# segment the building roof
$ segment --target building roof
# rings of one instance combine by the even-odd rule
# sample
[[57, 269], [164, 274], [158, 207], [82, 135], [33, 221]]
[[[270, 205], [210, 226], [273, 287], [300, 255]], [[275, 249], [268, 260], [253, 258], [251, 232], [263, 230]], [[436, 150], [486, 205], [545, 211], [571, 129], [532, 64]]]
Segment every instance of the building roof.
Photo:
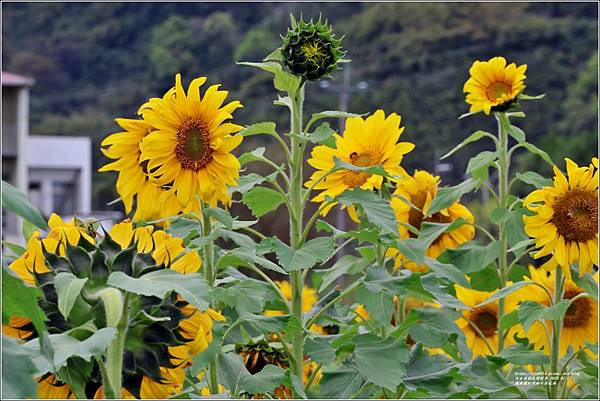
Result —
[[34, 83], [34, 79], [4, 71], [2, 71], [1, 74], [2, 86], [11, 87], [31, 87]]

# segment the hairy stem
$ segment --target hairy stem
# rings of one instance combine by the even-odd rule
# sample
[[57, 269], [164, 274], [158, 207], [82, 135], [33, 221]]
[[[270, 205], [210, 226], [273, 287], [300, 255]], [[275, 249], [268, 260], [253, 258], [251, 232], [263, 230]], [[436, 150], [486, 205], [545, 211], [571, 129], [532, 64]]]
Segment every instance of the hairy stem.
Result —
[[[553, 374], [557, 374], [558, 370], [560, 353], [560, 337], [562, 325], [562, 319], [552, 321], [552, 339], [551, 350], [550, 373]], [[554, 295], [554, 305], [561, 301], [563, 294], [563, 275], [561, 267], [557, 267], [555, 272]], [[551, 387], [550, 392], [550, 398], [555, 399], [559, 396], [558, 392], [560, 385], [560, 378], [558, 378], [556, 384]]]
[[[508, 208], [508, 182], [509, 170], [508, 147], [508, 129], [510, 123], [505, 113], [496, 113], [496, 117], [498, 122], [498, 143], [497, 147], [498, 159], [498, 193], [499, 207], [504, 208]], [[499, 233], [498, 233], [501, 249], [498, 262], [498, 270], [500, 281], [500, 289], [506, 286], [507, 267], [508, 263], [507, 256], [507, 244], [506, 225], [504, 221], [499, 224]], [[498, 353], [504, 348], [504, 338], [503, 331], [498, 327]], [[505, 298], [499, 299], [498, 318], [498, 323], [505, 312]]]
[[[213, 262], [213, 245], [212, 241], [208, 241], [204, 246], [204, 265], [203, 263], [204, 276], [209, 285], [212, 287], [214, 283], [215, 278]], [[208, 369], [207, 380], [208, 387], [211, 395], [214, 394], [218, 394], [217, 361], [217, 356], [210, 362]], [[203, 209], [202, 217], [203, 218], [202, 227], [202, 232], [203, 236], [208, 236], [211, 234], [212, 228], [210, 217]]]
[[129, 311], [128, 313], [129, 304], [128, 295], [125, 295], [122, 305], [122, 311], [118, 322], [115, 327], [117, 331], [116, 337], [107, 348], [105, 371], [106, 378], [108, 382], [103, 383], [106, 397], [112, 399], [117, 399], [121, 398], [123, 358], [125, 342], [129, 321]]

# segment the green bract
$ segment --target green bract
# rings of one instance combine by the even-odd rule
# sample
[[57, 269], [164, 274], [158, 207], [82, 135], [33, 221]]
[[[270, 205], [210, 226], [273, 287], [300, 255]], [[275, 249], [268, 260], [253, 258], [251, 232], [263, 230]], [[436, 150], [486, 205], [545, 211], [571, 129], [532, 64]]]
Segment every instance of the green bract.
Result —
[[321, 22], [321, 18], [315, 23], [312, 19], [308, 22], [303, 22], [302, 17], [298, 23], [292, 18], [292, 27], [283, 39], [282, 53], [285, 66], [289, 68], [295, 75], [299, 76], [308, 81], [314, 81], [324, 77], [328, 77], [334, 70], [338, 69], [338, 64], [346, 52], [341, 47], [341, 42], [342, 38], [337, 39], [332, 31], [332, 27], [325, 22]]

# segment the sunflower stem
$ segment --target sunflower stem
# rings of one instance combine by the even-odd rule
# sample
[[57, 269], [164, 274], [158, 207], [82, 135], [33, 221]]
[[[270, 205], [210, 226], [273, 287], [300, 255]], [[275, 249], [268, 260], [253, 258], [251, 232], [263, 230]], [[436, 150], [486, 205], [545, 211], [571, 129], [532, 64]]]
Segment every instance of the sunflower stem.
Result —
[[122, 302], [122, 311], [119, 319], [113, 327], [118, 331], [115, 338], [108, 347], [106, 353], [105, 375], [107, 380], [104, 384], [105, 396], [110, 399], [117, 399], [121, 398], [123, 358], [126, 336], [129, 320], [129, 301], [127, 293]]
[[[562, 319], [552, 321], [552, 341], [551, 350], [550, 373], [552, 375], [559, 373], [558, 371], [560, 351], [560, 337], [562, 325]], [[555, 305], [562, 300], [563, 294], [563, 284], [564, 286], [563, 273], [560, 266], [555, 269], [554, 298], [553, 305]], [[552, 385], [550, 391], [550, 398], [557, 399], [559, 395], [558, 393], [560, 381], [560, 377], [555, 380], [557, 380], [556, 384]]]
[[[204, 246], [204, 276], [210, 287], [213, 286], [215, 278], [213, 271], [213, 242], [208, 240]], [[207, 383], [211, 395], [218, 394], [217, 361], [217, 357], [215, 356], [208, 366]], [[210, 217], [208, 213], [206, 213], [206, 205], [202, 204], [202, 233], [204, 237], [211, 236], [212, 227]]]
[[[499, 208], [508, 209], [508, 184], [509, 170], [508, 147], [508, 130], [510, 123], [505, 113], [496, 113], [496, 117], [498, 124], [498, 143], [497, 147], [498, 161], [498, 192]], [[507, 244], [506, 225], [503, 220], [498, 227], [498, 235], [501, 248], [498, 263], [498, 271], [500, 282], [500, 288], [506, 287], [507, 266], [508, 262], [507, 257]], [[498, 326], [498, 353], [504, 348], [504, 332]], [[498, 323], [505, 313], [505, 298], [499, 299], [498, 316]]]
[[[302, 191], [303, 177], [303, 156], [306, 145], [306, 141], [302, 134], [302, 113], [304, 97], [304, 87], [302, 84], [297, 92], [292, 96], [291, 119], [290, 127], [291, 147], [290, 174], [290, 183], [289, 187], [290, 207], [289, 213], [290, 219], [290, 244], [293, 249], [298, 249], [302, 246], [303, 232], [303, 195]], [[292, 301], [292, 314], [302, 323], [302, 303], [303, 275], [301, 270], [291, 271]], [[292, 371], [298, 378], [302, 378], [303, 368], [303, 357], [304, 333], [302, 329], [291, 334], [291, 341], [293, 357]]]

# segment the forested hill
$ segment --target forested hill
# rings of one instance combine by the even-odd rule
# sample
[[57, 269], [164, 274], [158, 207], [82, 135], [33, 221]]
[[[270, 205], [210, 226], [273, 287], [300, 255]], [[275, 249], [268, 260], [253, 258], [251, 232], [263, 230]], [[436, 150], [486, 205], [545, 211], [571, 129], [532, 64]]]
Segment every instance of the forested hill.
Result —
[[[417, 143], [415, 151], [406, 159], [406, 166], [432, 169], [434, 155], [439, 156], [475, 129], [494, 128], [491, 120], [479, 117], [459, 121], [456, 117], [467, 111], [462, 90], [472, 60], [501, 55], [520, 64], [528, 63], [527, 93], [548, 93], [545, 100], [524, 105], [528, 117], [521, 125], [533, 142], [546, 148], [557, 161], [566, 153], [580, 163], [588, 162], [596, 152], [597, 130], [597, 3], [475, 3], [369, 3], [259, 3], [255, 4], [215, 3], [4, 3], [3, 8], [3, 69], [36, 78], [31, 98], [31, 134], [87, 135], [94, 139], [94, 168], [105, 163], [97, 147], [100, 139], [115, 130], [114, 117], [132, 117], [140, 104], [150, 96], [156, 96], [173, 84], [174, 73], [181, 71], [186, 82], [197, 75], [208, 75], [210, 82], [219, 82], [246, 105], [236, 120], [243, 125], [269, 118], [283, 124], [272, 104], [274, 95], [268, 75], [234, 63], [240, 60], [259, 60], [280, 44], [279, 34], [284, 33], [289, 21], [289, 13], [327, 17], [339, 35], [346, 35], [343, 44], [348, 50], [354, 81], [368, 81], [369, 90], [352, 94], [350, 111], [369, 112], [379, 108], [400, 113], [406, 126], [405, 139]], [[94, 175], [94, 209], [103, 208], [106, 201], [114, 198], [112, 174]], [[337, 95], [313, 85], [308, 92], [309, 110], [337, 107]], [[454, 170], [443, 177], [450, 185], [460, 179], [470, 152], [466, 150], [453, 157]], [[537, 159], [517, 158], [518, 163], [544, 167]]]

